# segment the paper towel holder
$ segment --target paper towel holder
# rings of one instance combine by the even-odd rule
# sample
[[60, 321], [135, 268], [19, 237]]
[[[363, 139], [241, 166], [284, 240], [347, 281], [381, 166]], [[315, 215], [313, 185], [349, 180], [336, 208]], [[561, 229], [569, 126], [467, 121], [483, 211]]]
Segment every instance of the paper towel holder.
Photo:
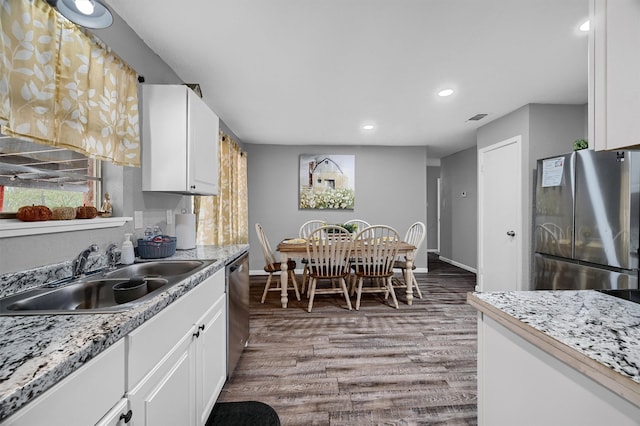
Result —
[[182, 213], [175, 215], [175, 232], [177, 239], [176, 249], [181, 250], [186, 250], [196, 248], [195, 214], [191, 213], [184, 213], [184, 208]]

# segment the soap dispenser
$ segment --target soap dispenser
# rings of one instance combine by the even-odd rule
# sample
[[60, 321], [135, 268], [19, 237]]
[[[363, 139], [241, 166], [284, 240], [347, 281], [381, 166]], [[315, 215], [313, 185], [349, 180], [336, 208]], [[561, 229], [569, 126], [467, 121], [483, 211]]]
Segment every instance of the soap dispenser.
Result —
[[135, 257], [133, 245], [130, 239], [132, 234], [126, 232], [125, 239], [122, 244], [121, 251], [121, 263], [126, 265], [134, 263]]

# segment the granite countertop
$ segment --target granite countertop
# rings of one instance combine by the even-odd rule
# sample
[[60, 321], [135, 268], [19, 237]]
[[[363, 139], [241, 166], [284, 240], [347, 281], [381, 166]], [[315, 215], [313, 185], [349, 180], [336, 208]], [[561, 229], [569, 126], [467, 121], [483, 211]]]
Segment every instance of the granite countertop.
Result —
[[591, 290], [531, 291], [470, 293], [467, 300], [472, 305], [537, 346], [560, 359], [634, 403], [640, 406], [640, 304], [621, 299]]
[[[248, 250], [248, 245], [221, 246], [200, 246], [195, 249], [177, 251], [173, 257], [158, 260], [190, 259], [205, 260], [218, 259], [214, 263], [150, 300], [128, 311], [120, 313], [18, 316], [0, 316], [0, 412], [0, 420], [7, 417], [103, 351], [207, 278]], [[15, 280], [16, 285], [23, 287], [29, 273], [20, 273]], [[3, 277], [2, 283], [11, 282], [11, 278]]]

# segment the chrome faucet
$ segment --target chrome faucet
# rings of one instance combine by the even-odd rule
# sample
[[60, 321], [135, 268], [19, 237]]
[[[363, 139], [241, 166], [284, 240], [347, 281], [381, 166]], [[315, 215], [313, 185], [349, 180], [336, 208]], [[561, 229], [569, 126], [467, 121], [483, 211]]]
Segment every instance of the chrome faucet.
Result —
[[120, 258], [121, 252], [116, 243], [112, 243], [107, 246], [106, 253], [107, 258], [108, 266], [107, 270], [110, 271], [114, 270]]
[[90, 253], [98, 251], [98, 244], [92, 244], [87, 248], [80, 253], [78, 255], [74, 261], [72, 266], [73, 272], [72, 278], [77, 278], [84, 275], [87, 261], [88, 257]]

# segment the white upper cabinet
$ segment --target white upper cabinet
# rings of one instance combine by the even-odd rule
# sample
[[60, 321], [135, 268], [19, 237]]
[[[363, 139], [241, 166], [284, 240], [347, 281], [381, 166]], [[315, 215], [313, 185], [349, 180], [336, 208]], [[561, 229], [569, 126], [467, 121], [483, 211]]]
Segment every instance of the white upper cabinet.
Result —
[[218, 195], [218, 144], [219, 120], [216, 115], [195, 92], [183, 85], [160, 85], [144, 84], [142, 88], [142, 142], [142, 171], [143, 177], [142, 190], [195, 195]]
[[611, 150], [640, 147], [640, 0], [590, 0], [590, 13], [591, 29], [589, 43], [589, 143], [597, 150]]

